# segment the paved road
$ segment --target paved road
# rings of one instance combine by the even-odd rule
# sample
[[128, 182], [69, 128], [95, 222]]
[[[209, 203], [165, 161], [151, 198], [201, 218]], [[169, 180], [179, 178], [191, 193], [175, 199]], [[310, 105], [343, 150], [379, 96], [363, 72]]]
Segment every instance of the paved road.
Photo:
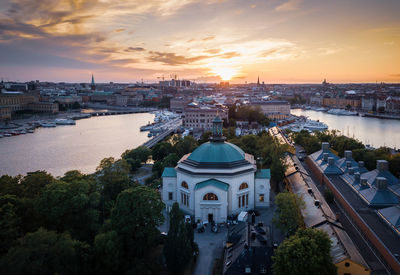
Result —
[[199, 257], [198, 257], [194, 273], [194, 275], [205, 275], [212, 274], [213, 261], [217, 258], [222, 258], [223, 249], [223, 245], [227, 235], [228, 230], [222, 227], [219, 233], [214, 233], [210, 232], [210, 227], [207, 227], [204, 233], [199, 233], [195, 232], [195, 238], [194, 238], [197, 243], [199, 247]]

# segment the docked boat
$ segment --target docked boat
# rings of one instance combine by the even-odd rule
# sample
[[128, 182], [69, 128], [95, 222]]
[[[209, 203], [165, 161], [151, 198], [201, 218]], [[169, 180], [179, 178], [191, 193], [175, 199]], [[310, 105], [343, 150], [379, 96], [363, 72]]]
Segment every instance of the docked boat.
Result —
[[27, 132], [30, 133], [34, 133], [34, 129], [28, 129]]
[[2, 136], [6, 137], [10, 137], [13, 135], [10, 133], [6, 132], [2, 134], [4, 135]]
[[153, 135], [150, 131], [148, 134], [148, 137], [152, 137]]
[[61, 118], [59, 119], [55, 119], [55, 123], [58, 125], [74, 125], [77, 123], [74, 120], [70, 119], [65, 119]]
[[335, 115], [340, 115], [353, 116], [358, 115], [358, 113], [353, 111], [350, 111], [342, 109], [330, 109], [327, 113]]
[[43, 122], [39, 124], [41, 125], [40, 126], [45, 128], [56, 127], [56, 124], [51, 122]]
[[304, 123], [303, 128], [312, 131], [324, 131], [328, 129], [328, 127], [325, 123], [318, 121], [310, 120], [308, 120]]
[[3, 134], [0, 134], [0, 138], [3, 138], [4, 137]]

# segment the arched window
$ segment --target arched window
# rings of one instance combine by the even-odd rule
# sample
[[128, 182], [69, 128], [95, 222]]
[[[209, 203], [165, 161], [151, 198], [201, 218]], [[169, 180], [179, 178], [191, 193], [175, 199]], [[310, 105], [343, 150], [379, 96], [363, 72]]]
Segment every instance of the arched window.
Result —
[[218, 200], [217, 194], [216, 196], [214, 193], [208, 193], [204, 195], [203, 200]]
[[244, 182], [240, 185], [239, 190], [247, 189], [248, 188], [248, 184]]
[[188, 189], [188, 184], [184, 181], [182, 181], [181, 186], [186, 189]]

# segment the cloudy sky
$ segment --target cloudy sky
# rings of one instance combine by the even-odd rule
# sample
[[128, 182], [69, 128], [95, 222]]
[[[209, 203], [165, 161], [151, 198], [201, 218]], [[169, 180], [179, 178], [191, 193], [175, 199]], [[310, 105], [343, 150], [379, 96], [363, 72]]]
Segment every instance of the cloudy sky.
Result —
[[319, 83], [325, 78], [330, 82], [400, 82], [400, 0], [392, 0], [185, 0], [1, 0], [0, 5], [0, 79], [25, 81], [32, 80], [50, 81], [88, 82], [93, 72], [97, 82], [117, 82], [156, 81], [176, 74], [178, 78], [215, 82], [223, 79], [238, 83], [255, 82], [258, 76], [267, 83]]

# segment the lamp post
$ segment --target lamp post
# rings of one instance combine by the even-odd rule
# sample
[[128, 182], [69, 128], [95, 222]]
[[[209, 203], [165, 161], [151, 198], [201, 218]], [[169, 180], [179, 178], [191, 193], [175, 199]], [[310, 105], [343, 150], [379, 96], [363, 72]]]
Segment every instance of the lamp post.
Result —
[[259, 163], [259, 169], [263, 168], [262, 167], [262, 157], [257, 157], [257, 163]]

